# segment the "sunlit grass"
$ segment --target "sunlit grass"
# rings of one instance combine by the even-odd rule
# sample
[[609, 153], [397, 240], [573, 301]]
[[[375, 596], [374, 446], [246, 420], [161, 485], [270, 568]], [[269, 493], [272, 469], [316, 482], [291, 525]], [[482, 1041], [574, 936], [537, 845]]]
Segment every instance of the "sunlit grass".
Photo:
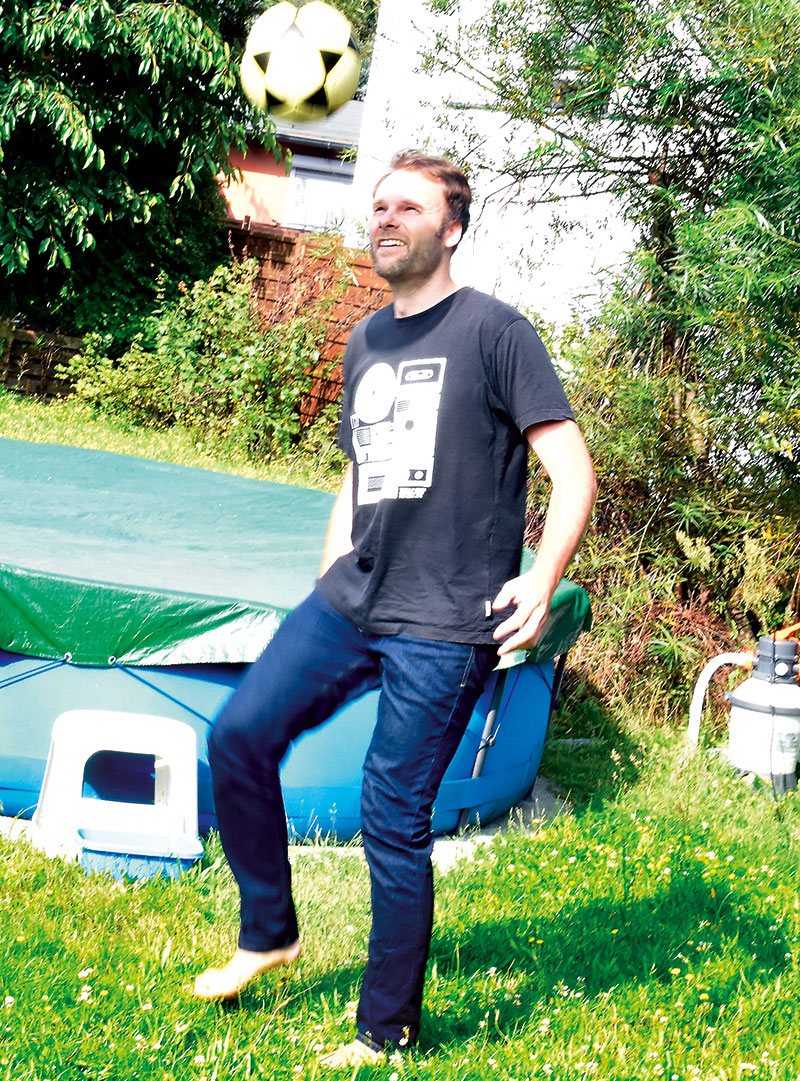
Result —
[[[800, 1074], [799, 912], [800, 800], [792, 793], [776, 805], [766, 791], [749, 788], [714, 758], [685, 758], [680, 739], [647, 723], [649, 715], [612, 716], [585, 694], [554, 721], [542, 771], [576, 803], [576, 814], [530, 830], [503, 834], [440, 877], [420, 1047], [406, 1058], [356, 1072], [360, 1078], [535, 1081], [798, 1081]], [[176, 882], [119, 883], [46, 858], [19, 841], [0, 838], [0, 1079], [7, 1081], [224, 1081], [229, 1078], [312, 1079], [319, 1077], [318, 1053], [350, 1038], [368, 936], [368, 878], [360, 850], [313, 846], [294, 850], [294, 880], [305, 951], [297, 966], [258, 981], [235, 1006], [202, 1005], [189, 995], [195, 973], [225, 957], [235, 943], [237, 894], [216, 839], [211, 840], [203, 863]], [[0, 393], [0, 436], [83, 446], [322, 487], [324, 470], [306, 458], [262, 467], [216, 459], [180, 432], [135, 430], [97, 417], [74, 401], [44, 404]]]
[[[359, 1072], [359, 1076], [464, 1081], [469, 1078], [709, 1081], [717, 1078], [786, 1081], [800, 1077], [800, 980], [798, 976], [798, 861], [800, 857], [800, 801], [792, 794], [776, 806], [766, 791], [754, 791], [712, 759], [684, 760], [678, 741], [646, 753], [632, 785], [621, 782], [617, 797], [530, 831], [505, 833], [441, 876], [420, 1047], [406, 1059]], [[7, 840], [0, 843], [0, 1077], [24, 1081], [137, 1077], [194, 1081], [228, 1078], [316, 1078], [318, 1052], [350, 1038], [368, 931], [368, 880], [360, 850], [294, 849], [294, 880], [306, 952], [292, 969], [263, 978], [234, 1006], [202, 1005], [188, 994], [194, 974], [232, 948], [236, 924], [236, 892], [215, 839], [202, 865], [176, 882], [120, 883], [67, 866]]]
[[315, 458], [301, 452], [268, 462], [257, 463], [243, 455], [220, 457], [194, 441], [187, 431], [177, 426], [159, 430], [128, 425], [121, 421], [95, 415], [90, 406], [76, 399], [58, 399], [47, 402], [0, 390], [0, 437], [38, 442], [56, 443], [112, 452], [273, 481], [329, 490], [337, 488], [336, 470], [332, 474], [325, 456]]

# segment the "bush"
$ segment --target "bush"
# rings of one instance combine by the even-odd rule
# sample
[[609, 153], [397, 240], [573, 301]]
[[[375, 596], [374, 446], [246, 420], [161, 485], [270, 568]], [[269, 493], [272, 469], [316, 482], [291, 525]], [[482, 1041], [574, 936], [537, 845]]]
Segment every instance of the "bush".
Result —
[[311, 384], [311, 371], [319, 364], [319, 349], [326, 331], [317, 306], [282, 323], [266, 324], [255, 307], [251, 291], [258, 264], [251, 262], [221, 266], [207, 279], [188, 287], [180, 283], [178, 300], [168, 301], [162, 290], [157, 311], [121, 358], [112, 357], [109, 335], [89, 335], [84, 349], [63, 371], [73, 382], [73, 393], [100, 411], [144, 426], [163, 427], [178, 423], [218, 451], [268, 457], [285, 452], [296, 444], [300, 432], [299, 403]]

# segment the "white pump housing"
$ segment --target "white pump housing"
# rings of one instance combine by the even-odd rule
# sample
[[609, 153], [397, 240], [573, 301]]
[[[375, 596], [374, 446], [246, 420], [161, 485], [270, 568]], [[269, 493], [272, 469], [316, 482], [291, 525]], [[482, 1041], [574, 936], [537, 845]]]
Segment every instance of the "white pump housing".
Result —
[[741, 770], [772, 778], [775, 785], [781, 790], [796, 787], [796, 768], [800, 752], [800, 687], [797, 682], [798, 660], [797, 642], [781, 641], [765, 637], [760, 639], [751, 677], [726, 696], [731, 705], [729, 737], [729, 754], [732, 765]]
[[753, 665], [752, 675], [726, 696], [731, 705], [728, 754], [732, 765], [741, 771], [771, 778], [776, 791], [784, 791], [797, 787], [796, 769], [800, 754], [800, 686], [798, 682], [798, 643], [790, 639], [761, 637], [754, 657], [745, 653], [727, 653], [715, 658], [706, 665], [696, 685], [690, 710], [688, 737], [691, 743], [697, 743], [704, 697], [713, 673], [724, 664]]

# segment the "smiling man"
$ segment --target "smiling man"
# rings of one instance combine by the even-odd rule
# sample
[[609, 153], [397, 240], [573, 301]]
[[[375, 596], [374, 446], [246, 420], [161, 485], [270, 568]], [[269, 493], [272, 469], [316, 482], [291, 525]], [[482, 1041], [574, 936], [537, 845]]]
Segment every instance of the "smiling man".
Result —
[[[376, 728], [364, 763], [361, 832], [371, 877], [372, 927], [354, 1040], [321, 1060], [329, 1068], [377, 1061], [388, 1048], [404, 1049], [417, 1041], [433, 914], [430, 818], [436, 792], [498, 654], [533, 645], [542, 631], [552, 596], [586, 526], [596, 489], [590, 457], [546, 351], [531, 324], [509, 306], [452, 281], [450, 259], [469, 223], [470, 191], [464, 174], [447, 160], [410, 151], [397, 156], [375, 190], [369, 236], [375, 268], [390, 284], [394, 302], [356, 326], [346, 350], [340, 444], [351, 459], [331, 515], [317, 588], [285, 621], [218, 718], [208, 747], [221, 840], [241, 891], [241, 926], [237, 951], [226, 965], [198, 976], [194, 992], [203, 999], [231, 998], [262, 971], [295, 960], [302, 951], [292, 898], [279, 767], [291, 741], [367, 690], [380, 689]], [[538, 457], [552, 484], [545, 524], [532, 570], [519, 575], [529, 448]]]

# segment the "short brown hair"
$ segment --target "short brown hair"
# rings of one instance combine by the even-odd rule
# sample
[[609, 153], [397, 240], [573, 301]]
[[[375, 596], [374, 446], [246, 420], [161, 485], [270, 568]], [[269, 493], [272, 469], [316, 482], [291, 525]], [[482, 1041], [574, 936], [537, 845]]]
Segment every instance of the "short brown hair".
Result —
[[375, 189], [392, 172], [400, 170], [418, 171], [442, 184], [448, 209], [448, 221], [458, 221], [462, 226], [462, 237], [469, 225], [470, 217], [471, 191], [466, 177], [463, 171], [446, 158], [428, 155], [419, 150], [409, 149], [396, 153], [391, 160], [389, 173], [385, 174], [378, 183]]

